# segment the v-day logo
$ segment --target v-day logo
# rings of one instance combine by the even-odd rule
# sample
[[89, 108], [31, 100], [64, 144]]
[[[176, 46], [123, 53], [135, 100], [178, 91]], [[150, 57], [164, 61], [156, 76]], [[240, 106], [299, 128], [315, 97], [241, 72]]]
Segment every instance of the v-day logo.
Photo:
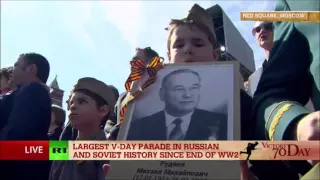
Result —
[[246, 146], [246, 151], [240, 151], [240, 154], [247, 154], [247, 159], [248, 161], [252, 153], [252, 151], [257, 150], [256, 147], [259, 143], [257, 142], [253, 143], [248, 143], [247, 148]]
[[306, 156], [305, 157], [309, 156], [309, 151], [310, 153], [311, 148], [301, 148], [297, 145], [292, 143], [288, 143], [284, 144], [276, 143], [262, 142], [263, 149], [264, 148], [271, 149], [274, 151], [274, 155], [273, 158], [276, 159], [281, 159], [281, 157], [286, 157], [284, 156], [290, 157]]

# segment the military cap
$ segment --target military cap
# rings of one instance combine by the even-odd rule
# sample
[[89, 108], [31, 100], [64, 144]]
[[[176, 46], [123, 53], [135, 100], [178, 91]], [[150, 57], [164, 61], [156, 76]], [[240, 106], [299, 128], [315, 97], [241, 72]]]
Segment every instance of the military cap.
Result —
[[194, 4], [191, 9], [190, 9], [188, 14], [185, 18], [181, 20], [177, 20], [173, 19], [170, 21], [169, 26], [166, 30], [170, 30], [174, 25], [184, 23], [193, 23], [202, 28], [200, 29], [207, 31], [208, 34], [211, 42], [212, 43], [216, 45], [217, 41], [216, 40], [216, 35], [214, 26], [213, 21], [211, 17], [207, 11], [197, 4]]
[[60, 126], [61, 125], [63, 125], [65, 120], [66, 113], [64, 109], [61, 107], [54, 104], [53, 104], [51, 108], [52, 112], [53, 114], [54, 112], [55, 118], [55, 123]]
[[113, 109], [115, 105], [116, 101], [116, 96], [112, 87], [106, 84], [105, 83], [94, 78], [89, 77], [85, 77], [78, 80], [77, 84], [74, 87], [73, 91], [82, 90], [87, 90], [99, 96], [104, 100], [106, 101], [109, 107], [109, 112], [112, 113], [113, 113]]

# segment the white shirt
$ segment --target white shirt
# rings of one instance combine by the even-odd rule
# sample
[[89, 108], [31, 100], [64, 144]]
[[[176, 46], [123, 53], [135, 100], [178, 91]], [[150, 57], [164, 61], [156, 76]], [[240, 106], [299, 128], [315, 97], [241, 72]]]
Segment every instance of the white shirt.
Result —
[[249, 88], [248, 86], [248, 93], [252, 98], [257, 88], [258, 84], [263, 72], [263, 67], [261, 67], [258, 69], [251, 75], [250, 76], [248, 82], [249, 80], [248, 84]]
[[175, 117], [170, 115], [165, 111], [166, 124], [167, 132], [167, 138], [169, 138], [169, 136], [172, 131], [176, 125], [172, 122], [176, 119], [179, 118], [182, 120], [181, 125], [181, 127], [180, 125], [183, 135], [185, 136], [187, 132], [191, 119], [191, 117], [193, 113], [193, 111], [182, 117]]

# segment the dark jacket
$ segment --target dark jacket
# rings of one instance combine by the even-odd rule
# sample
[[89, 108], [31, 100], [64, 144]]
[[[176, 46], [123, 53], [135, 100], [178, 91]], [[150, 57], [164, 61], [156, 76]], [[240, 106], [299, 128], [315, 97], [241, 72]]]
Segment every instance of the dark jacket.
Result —
[[[109, 163], [109, 161], [100, 160], [98, 161], [84, 161], [80, 163], [76, 163], [79, 161], [53, 161], [52, 163], [51, 172], [50, 170], [49, 180], [104, 180], [105, 178], [102, 166]], [[106, 138], [104, 133], [101, 129], [101, 131], [96, 139], [97, 140], [106, 140]], [[91, 138], [94, 139], [96, 138]]]
[[120, 94], [120, 96], [119, 96], [116, 104], [114, 110], [114, 118], [107, 121], [105, 126], [104, 130], [108, 135], [108, 139], [111, 140], [116, 140], [120, 129], [120, 125], [118, 121], [118, 113], [120, 110], [121, 102], [123, 101], [127, 94], [127, 92], [123, 92], [125, 93]]
[[[184, 140], [208, 140], [211, 135], [216, 135], [218, 140], [227, 140], [227, 120], [228, 120], [227, 116], [223, 114], [210, 112], [205, 110], [195, 109], [193, 114], [192, 114], [190, 123], [186, 134]], [[161, 111], [154, 114], [138, 120], [133, 120], [130, 126], [129, 131], [127, 136], [127, 140], [167, 140], [165, 112]], [[212, 132], [212, 128], [217, 129], [219, 133]]]
[[[32, 83], [21, 86], [12, 92], [12, 93], [3, 97], [0, 101], [0, 140], [49, 140], [47, 135], [51, 119], [51, 99], [48, 91], [42, 84], [36, 83]], [[4, 177], [8, 177], [13, 180], [27, 179], [40, 180], [44, 180], [48, 178], [50, 166], [49, 161], [2, 161], [0, 162], [1, 176]]]
[[77, 129], [73, 128], [70, 121], [68, 121], [66, 125], [62, 131], [60, 136], [60, 140], [75, 140], [78, 134], [78, 133]]
[[60, 137], [63, 129], [59, 127], [55, 129], [53, 133], [49, 135], [49, 140], [60, 140]]

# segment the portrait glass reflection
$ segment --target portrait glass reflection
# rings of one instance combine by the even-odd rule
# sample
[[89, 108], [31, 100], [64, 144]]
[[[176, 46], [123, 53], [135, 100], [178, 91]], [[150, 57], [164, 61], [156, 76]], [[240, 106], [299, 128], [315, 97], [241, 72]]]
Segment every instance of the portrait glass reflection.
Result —
[[[148, 87], [138, 99], [134, 100], [130, 109], [131, 112], [126, 114], [125, 120], [128, 124], [125, 137], [126, 140], [223, 140], [234, 139], [233, 134], [234, 108], [234, 90], [235, 86], [234, 77], [234, 64], [216, 64], [214, 65], [200, 65], [196, 66], [184, 65], [166, 65], [164, 69], [160, 70], [157, 75], [157, 79], [155, 83]], [[131, 117], [128, 117], [129, 113]]]

